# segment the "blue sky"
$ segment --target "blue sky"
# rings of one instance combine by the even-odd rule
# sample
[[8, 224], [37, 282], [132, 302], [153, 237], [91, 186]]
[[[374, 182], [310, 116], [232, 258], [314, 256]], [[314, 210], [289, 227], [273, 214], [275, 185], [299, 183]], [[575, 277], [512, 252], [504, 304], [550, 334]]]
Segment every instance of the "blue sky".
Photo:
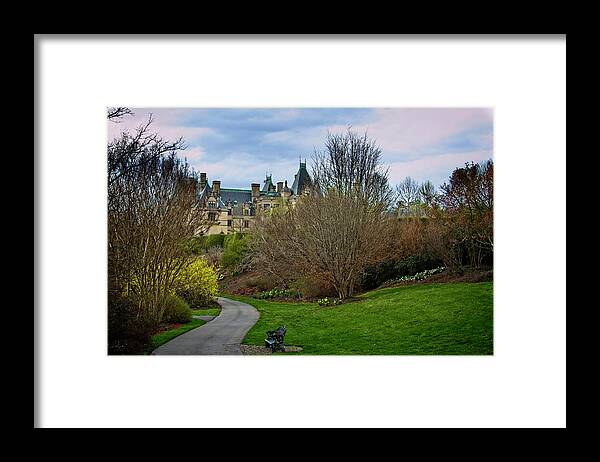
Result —
[[354, 130], [368, 133], [382, 149], [384, 164], [390, 168], [390, 182], [394, 185], [409, 175], [419, 181], [431, 180], [437, 187], [446, 181], [452, 170], [468, 161], [478, 162], [492, 158], [493, 138], [493, 110], [488, 108], [305, 108], [250, 109], [132, 108], [134, 115], [117, 124], [108, 121], [109, 138], [117, 136], [122, 129], [132, 130], [143, 122], [152, 112], [154, 119], [152, 129], [168, 140], [183, 136], [188, 147], [181, 153], [196, 170], [206, 172], [209, 180], [221, 180], [221, 188], [250, 188], [250, 183], [264, 181], [266, 171], [272, 173], [274, 182], [288, 180], [290, 186], [297, 169], [299, 157], [307, 158], [310, 171], [311, 157], [315, 149], [321, 149], [327, 133], [345, 131], [350, 124]]

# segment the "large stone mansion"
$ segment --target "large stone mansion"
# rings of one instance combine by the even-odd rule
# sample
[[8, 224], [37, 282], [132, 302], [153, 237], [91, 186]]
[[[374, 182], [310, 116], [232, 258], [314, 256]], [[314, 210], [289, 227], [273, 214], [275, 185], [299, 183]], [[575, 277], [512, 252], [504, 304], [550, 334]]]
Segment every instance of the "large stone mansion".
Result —
[[252, 226], [252, 221], [258, 214], [265, 213], [286, 203], [294, 204], [299, 197], [306, 192], [311, 183], [311, 179], [306, 167], [306, 162], [300, 161], [298, 172], [295, 174], [292, 186], [288, 187], [287, 180], [278, 182], [275, 187], [272, 181], [272, 175], [266, 175], [262, 189], [260, 183], [251, 183], [251, 189], [240, 189], [222, 188], [219, 180], [212, 181], [212, 186], [208, 184], [207, 173], [200, 173], [199, 190], [199, 199], [201, 206], [208, 211], [208, 217], [212, 224], [206, 234], [229, 234], [235, 232], [243, 232]]

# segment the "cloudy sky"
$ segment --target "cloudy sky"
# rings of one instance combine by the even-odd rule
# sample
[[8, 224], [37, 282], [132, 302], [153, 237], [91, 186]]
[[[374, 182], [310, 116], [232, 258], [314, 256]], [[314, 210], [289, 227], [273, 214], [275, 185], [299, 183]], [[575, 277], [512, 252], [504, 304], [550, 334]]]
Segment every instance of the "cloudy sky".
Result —
[[250, 183], [264, 181], [266, 172], [272, 173], [274, 182], [288, 180], [290, 187], [297, 169], [299, 157], [307, 158], [310, 171], [311, 157], [315, 149], [321, 149], [327, 133], [345, 131], [350, 124], [353, 130], [368, 133], [382, 149], [384, 164], [389, 167], [391, 185], [396, 184], [408, 175], [419, 181], [431, 180], [437, 187], [446, 181], [452, 170], [468, 161], [478, 162], [492, 158], [493, 110], [485, 108], [431, 108], [407, 109], [367, 108], [196, 109], [133, 108], [134, 116], [125, 117], [120, 123], [108, 122], [108, 135], [111, 140], [123, 130], [133, 130], [153, 114], [152, 129], [166, 139], [184, 138], [188, 147], [181, 154], [197, 171], [206, 172], [210, 181], [219, 179], [223, 188], [250, 188]]

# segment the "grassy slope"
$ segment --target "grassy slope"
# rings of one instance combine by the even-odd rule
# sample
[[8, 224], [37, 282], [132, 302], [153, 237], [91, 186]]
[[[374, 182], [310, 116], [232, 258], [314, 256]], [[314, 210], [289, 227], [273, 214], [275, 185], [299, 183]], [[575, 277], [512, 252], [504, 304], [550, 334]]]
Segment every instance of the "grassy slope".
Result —
[[212, 300], [204, 306], [197, 306], [192, 308], [192, 313], [193, 315], [216, 316], [220, 315], [221, 307], [216, 300]]
[[204, 309], [193, 309], [192, 312], [193, 315], [215, 316], [219, 316], [221, 309], [219, 308], [208, 308]]
[[493, 309], [492, 282], [483, 283], [425, 284], [376, 290], [362, 295], [358, 300], [335, 307], [320, 307], [315, 303], [285, 303], [271, 302], [239, 296], [230, 296], [230, 298], [246, 302], [256, 307], [261, 313], [260, 319], [244, 339], [245, 344], [263, 345], [266, 331], [283, 324], [287, 325], [286, 344], [303, 346], [303, 354], [384, 354], [420, 355], [424, 354], [443, 355], [488, 355], [493, 353]]

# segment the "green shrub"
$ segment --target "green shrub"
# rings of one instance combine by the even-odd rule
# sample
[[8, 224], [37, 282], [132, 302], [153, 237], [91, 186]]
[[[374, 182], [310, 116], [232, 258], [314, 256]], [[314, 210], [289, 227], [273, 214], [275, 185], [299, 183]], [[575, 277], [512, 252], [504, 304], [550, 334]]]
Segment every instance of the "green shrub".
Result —
[[194, 308], [204, 306], [210, 303], [214, 296], [218, 294], [217, 272], [202, 258], [197, 258], [183, 270], [179, 274], [175, 282], [176, 288], [175, 292], [186, 301]]
[[186, 250], [191, 253], [195, 255], [199, 255], [203, 254], [206, 250], [206, 246], [207, 236], [194, 236], [183, 243]]
[[413, 255], [401, 260], [388, 260], [377, 265], [369, 267], [365, 270], [360, 283], [361, 287], [365, 290], [370, 290], [380, 286], [380, 285], [389, 280], [396, 280], [404, 276], [411, 276], [415, 274], [438, 266], [443, 262], [439, 259], [430, 257], [429, 255], [424, 254], [422, 255]]
[[189, 323], [192, 319], [192, 312], [187, 302], [182, 298], [174, 294], [170, 294], [166, 297], [165, 304], [165, 310], [163, 316], [163, 321], [169, 323]]
[[398, 264], [397, 260], [388, 260], [376, 265], [370, 266], [365, 269], [360, 282], [360, 286], [365, 290], [373, 289], [377, 287], [382, 283], [397, 276], [396, 264]]
[[427, 255], [414, 255], [400, 261], [395, 265], [396, 277], [408, 276], [425, 271], [431, 268], [439, 267], [442, 263], [440, 259], [433, 258]]
[[187, 240], [184, 245], [185, 245], [186, 250], [195, 255], [202, 255], [206, 253], [211, 247], [218, 247], [223, 248], [225, 234], [215, 234], [213, 235], [207, 235], [195, 236]]
[[223, 267], [231, 271], [236, 271], [241, 263], [248, 250], [248, 236], [242, 233], [237, 233], [225, 236], [223, 246], [223, 253], [221, 259], [221, 263]]
[[224, 246], [224, 242], [226, 235], [222, 234], [212, 234], [214, 235], [209, 235], [206, 237], [206, 241], [205, 250], [207, 250], [212, 247], [219, 247], [223, 248]]

